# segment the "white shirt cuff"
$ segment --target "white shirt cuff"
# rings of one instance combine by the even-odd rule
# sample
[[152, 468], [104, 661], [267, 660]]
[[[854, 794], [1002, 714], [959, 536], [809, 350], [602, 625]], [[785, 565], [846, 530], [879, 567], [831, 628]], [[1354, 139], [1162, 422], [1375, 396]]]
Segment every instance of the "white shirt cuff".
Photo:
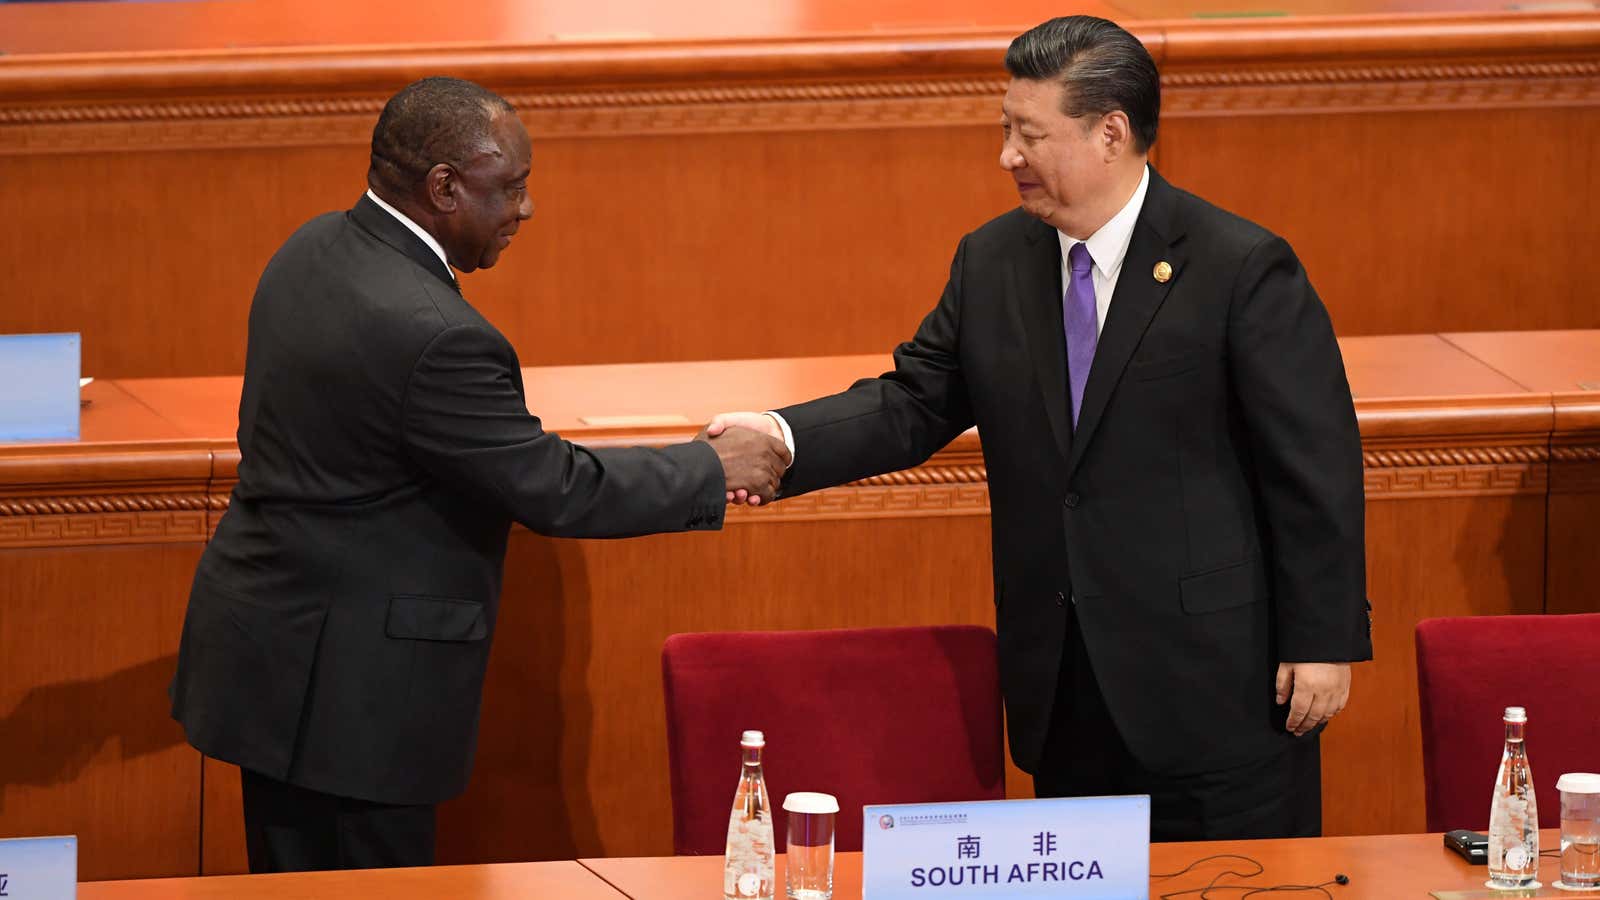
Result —
[[795, 454], [795, 446], [791, 429], [789, 425], [781, 415], [773, 411], [768, 411], [764, 413], [778, 423], [784, 442], [791, 456], [790, 466], [793, 465]]

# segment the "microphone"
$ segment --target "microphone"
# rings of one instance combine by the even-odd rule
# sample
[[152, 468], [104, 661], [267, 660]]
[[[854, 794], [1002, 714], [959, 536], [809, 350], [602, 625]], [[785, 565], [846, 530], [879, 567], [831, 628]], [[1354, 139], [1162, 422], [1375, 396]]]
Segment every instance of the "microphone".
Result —
[[1342, 873], [1336, 873], [1334, 877], [1335, 882], [1340, 885], [1346, 885], [1350, 883], [1350, 878], [1346, 875]]

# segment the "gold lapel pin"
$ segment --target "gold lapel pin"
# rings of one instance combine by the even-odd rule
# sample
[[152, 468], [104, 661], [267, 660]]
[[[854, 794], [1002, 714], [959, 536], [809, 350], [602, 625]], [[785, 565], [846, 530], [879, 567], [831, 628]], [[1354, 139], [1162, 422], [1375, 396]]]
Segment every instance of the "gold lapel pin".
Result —
[[1154, 266], [1153, 273], [1154, 279], [1159, 283], [1166, 283], [1171, 279], [1173, 272], [1172, 266], [1165, 260], [1159, 262]]

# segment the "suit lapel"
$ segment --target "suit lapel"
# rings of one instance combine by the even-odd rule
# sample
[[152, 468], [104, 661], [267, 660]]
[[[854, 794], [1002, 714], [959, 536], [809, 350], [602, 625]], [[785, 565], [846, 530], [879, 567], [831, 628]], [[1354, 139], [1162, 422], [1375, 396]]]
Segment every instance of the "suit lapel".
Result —
[[386, 244], [423, 267], [453, 290], [459, 290], [456, 280], [448, 268], [432, 249], [396, 218], [364, 194], [349, 214], [358, 225]]
[[1048, 417], [1052, 431], [1063, 459], [1069, 457], [1072, 439], [1067, 393], [1067, 380], [1062, 307], [1061, 260], [1060, 247], [1053, 228], [1035, 219], [1029, 223], [1021, 253], [1014, 262], [1014, 296]]
[[[1152, 168], [1149, 186], [1129, 244], [1096, 349], [1071, 446], [1067, 471], [1069, 478], [1077, 468], [1105, 412], [1108, 401], [1150, 323], [1180, 276], [1183, 265], [1182, 253], [1175, 245], [1183, 234], [1175, 218], [1175, 192]], [[1172, 268], [1171, 278], [1163, 284], [1154, 278], [1153, 271], [1158, 262], [1166, 261]]]

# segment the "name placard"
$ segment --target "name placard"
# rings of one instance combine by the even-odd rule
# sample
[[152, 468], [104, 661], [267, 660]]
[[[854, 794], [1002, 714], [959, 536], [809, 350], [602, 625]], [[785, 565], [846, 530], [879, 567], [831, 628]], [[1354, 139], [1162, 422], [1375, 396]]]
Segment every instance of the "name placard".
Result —
[[77, 881], [77, 838], [73, 836], [0, 839], [0, 897], [17, 900], [75, 900]]
[[903, 898], [968, 898], [1044, 896], [1082, 900], [1148, 900], [1150, 798], [1142, 796], [1075, 798], [865, 806], [864, 811], [863, 852], [863, 888], [868, 900], [899, 900]]
[[0, 441], [61, 441], [78, 440], [80, 431], [80, 336], [76, 333], [53, 334], [0, 335], [0, 411]]

